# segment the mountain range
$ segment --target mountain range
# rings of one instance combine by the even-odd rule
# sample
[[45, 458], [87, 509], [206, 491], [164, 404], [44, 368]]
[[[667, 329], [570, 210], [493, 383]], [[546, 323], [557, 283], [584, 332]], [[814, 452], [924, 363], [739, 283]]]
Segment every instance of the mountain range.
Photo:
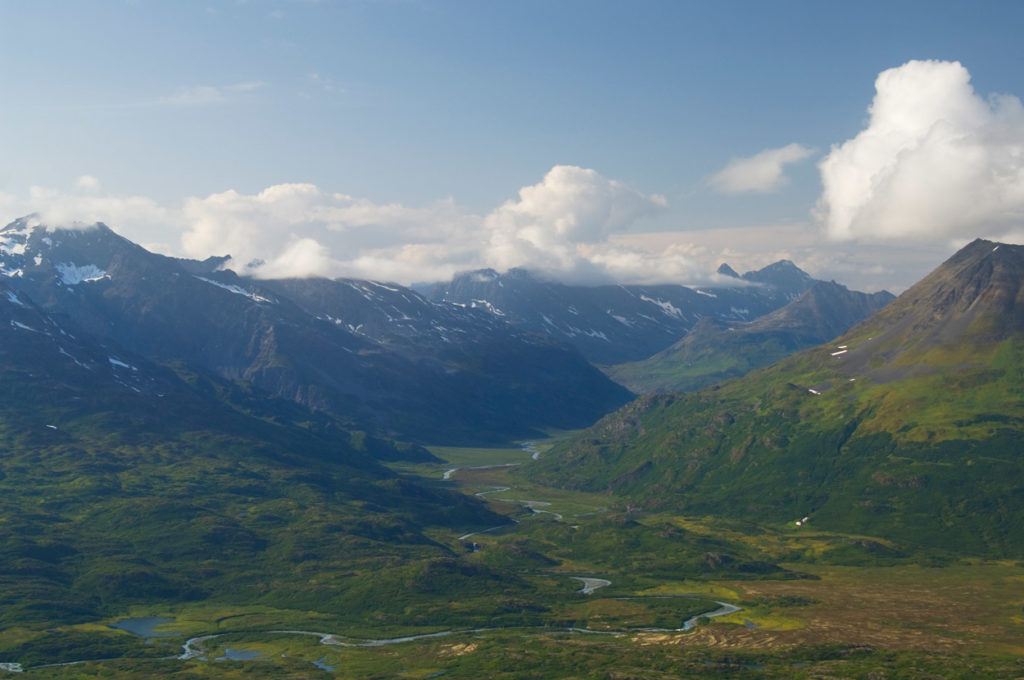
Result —
[[544, 280], [523, 269], [512, 269], [503, 274], [487, 268], [458, 275], [450, 282], [425, 288], [426, 296], [433, 301], [489, 310], [513, 322], [516, 327], [552, 337], [572, 344], [589, 360], [598, 364], [614, 364], [645, 359], [676, 342], [702, 319], [709, 318], [722, 322], [749, 321], [775, 310], [795, 299], [814, 285], [815, 280], [788, 260], [782, 260], [760, 270], [748, 272], [741, 277], [725, 265], [719, 271], [721, 285], [692, 287], [681, 285], [612, 285], [580, 286]]
[[[816, 281], [786, 260], [739, 277], [724, 264], [718, 275], [727, 285], [711, 288], [681, 286], [573, 286], [545, 281], [523, 270], [470, 272], [432, 287], [427, 297], [400, 285], [365, 280], [317, 278], [257, 281], [224, 269], [226, 256], [199, 261], [154, 255], [101, 224], [75, 229], [49, 229], [30, 216], [0, 229], [0, 277], [15, 292], [76, 336], [92, 338], [112, 354], [127, 353], [147, 358], [157, 365], [196, 372], [235, 384], [236, 390], [294, 403], [345, 428], [421, 442], [475, 443], [534, 436], [546, 428], [579, 428], [627, 402], [633, 395], [589, 364], [644, 359], [676, 342], [695, 327], [712, 322], [739, 325], [779, 309], [815, 287]], [[840, 316], [848, 320], [855, 304], [835, 296], [817, 309], [848, 309]], [[792, 342], [765, 357], [796, 348]], [[627, 385], [646, 389], [644, 384], [623, 380]]]
[[756, 368], [767, 366], [796, 352], [831, 340], [891, 302], [895, 296], [885, 291], [869, 294], [852, 291], [834, 282], [819, 281], [797, 298], [783, 307], [749, 322], [723, 322], [710, 317], [702, 318], [681, 340], [645, 360], [605, 367], [606, 374], [636, 393], [659, 391], [690, 391], [745, 374]]
[[523, 331], [488, 311], [430, 302], [407, 288], [371, 281], [318, 279], [255, 281], [221, 270], [222, 257], [202, 262], [170, 258], [150, 253], [99, 224], [87, 228], [50, 230], [25, 217], [0, 230], [0, 276], [13, 292], [75, 337], [91, 338], [112, 356], [129, 354], [230, 382], [243, 391], [295, 403], [306, 410], [335, 419], [341, 426], [422, 441], [466, 442], [503, 440], [537, 434], [539, 429], [580, 427], [629, 400], [630, 393], [601, 374], [570, 346], [546, 336]]
[[604, 419], [524, 471], [540, 483], [611, 494], [638, 507], [739, 518], [792, 527], [797, 520], [819, 529], [874, 535], [893, 541], [889, 547], [865, 543], [864, 550], [899, 550], [899, 546], [971, 554], [1020, 557], [1024, 543], [1024, 459], [1024, 252], [1024, 248], [977, 239], [887, 306], [838, 338], [740, 378], [690, 394], [673, 393], [643, 397]]

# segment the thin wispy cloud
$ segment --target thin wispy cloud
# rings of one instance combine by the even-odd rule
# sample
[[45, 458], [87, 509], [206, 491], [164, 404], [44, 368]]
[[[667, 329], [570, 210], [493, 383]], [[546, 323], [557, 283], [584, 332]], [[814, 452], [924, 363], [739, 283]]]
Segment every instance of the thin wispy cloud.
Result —
[[76, 178], [73, 185], [76, 190], [86, 192], [97, 192], [101, 187], [101, 182], [94, 176], [86, 174]]
[[788, 179], [784, 172], [785, 166], [807, 159], [814, 153], [813, 149], [797, 143], [793, 143], [784, 147], [764, 150], [753, 156], [733, 159], [720, 171], [710, 178], [709, 185], [718, 192], [728, 194], [755, 193], [770, 193], [778, 191], [788, 183]]
[[190, 86], [180, 88], [171, 95], [160, 98], [153, 103], [159, 105], [182, 106], [204, 106], [222, 103], [236, 96], [256, 91], [266, 87], [266, 83], [262, 81], [251, 81], [221, 86], [203, 85]]

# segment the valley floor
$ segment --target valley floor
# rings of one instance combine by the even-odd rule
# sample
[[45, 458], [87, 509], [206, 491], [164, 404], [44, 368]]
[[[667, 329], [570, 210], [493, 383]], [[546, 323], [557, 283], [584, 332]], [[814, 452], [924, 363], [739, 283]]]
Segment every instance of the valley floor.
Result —
[[316, 612], [209, 602], [134, 607], [121, 618], [165, 616], [141, 636], [108, 627], [116, 620], [51, 628], [27, 626], [0, 632], [0, 676], [54, 678], [321, 678], [657, 678], [702, 677], [803, 678], [1017, 678], [1024, 674], [1024, 565], [1009, 562], [933, 561], [871, 553], [877, 541], [816, 531], [812, 520], [803, 526], [763, 526], [638, 512], [605, 495], [575, 493], [532, 485], [516, 474], [516, 466], [544, 453], [549, 444], [537, 441], [516, 449], [433, 449], [444, 463], [405, 465], [400, 470], [482, 497], [509, 521], [505, 525], [430, 537], [459, 555], [460, 568], [506, 575], [498, 590], [480, 595], [452, 590], [380, 593], [378, 597], [411, 597], [404, 614], [339, 620]]

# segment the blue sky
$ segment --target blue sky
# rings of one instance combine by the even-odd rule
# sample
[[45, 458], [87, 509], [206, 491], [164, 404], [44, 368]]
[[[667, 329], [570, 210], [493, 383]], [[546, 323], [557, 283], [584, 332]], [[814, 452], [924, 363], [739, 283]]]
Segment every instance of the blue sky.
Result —
[[[405, 0], [96, 1], [0, 0], [0, 218], [35, 209], [57, 221], [104, 219], [120, 232], [155, 249], [198, 256], [231, 251], [239, 259], [281, 260], [269, 274], [348, 274], [397, 280], [442, 277], [462, 267], [532, 265], [568, 279], [698, 278], [725, 258], [742, 270], [785, 255], [817, 274], [864, 288], [902, 288], [973, 235], [1014, 237], [1014, 230], [990, 215], [1021, 214], [1012, 190], [1001, 188], [990, 213], [936, 228], [877, 228], [894, 220], [896, 197], [854, 203], [853, 227], [833, 224], [844, 188], [866, 169], [838, 167], [826, 202], [833, 217], [822, 217], [824, 157], [868, 128], [878, 74], [916, 60], [959, 61], [991, 117], [963, 124], [991, 150], [995, 142], [979, 130], [1013, 114], [991, 101], [991, 94], [1024, 95], [1023, 3], [1010, 2], [614, 2], [555, 0], [532, 2]], [[730, 179], [720, 174], [731, 161], [790, 147], [774, 179], [741, 166]], [[911, 77], [891, 96], [911, 99], [918, 90], [945, 103], [962, 95], [954, 79], [910, 67], [949, 87], [936, 93]], [[944, 109], [895, 150], [917, 149]], [[1017, 167], [1004, 159], [991, 161], [1000, 175]], [[1003, 146], [1022, 142], [1013, 131]]]

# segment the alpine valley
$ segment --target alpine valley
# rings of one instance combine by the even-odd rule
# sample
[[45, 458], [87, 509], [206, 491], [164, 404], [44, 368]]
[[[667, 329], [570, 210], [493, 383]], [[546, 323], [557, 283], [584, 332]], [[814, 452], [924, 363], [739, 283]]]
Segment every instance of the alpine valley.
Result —
[[100, 224], [72, 229], [48, 227], [31, 215], [0, 230], [0, 674], [53, 678], [672, 678], [685, 677], [848, 678], [1019, 678], [1024, 621], [1024, 247], [976, 240], [896, 299], [815, 280], [786, 260], [741, 276], [724, 264], [709, 286], [576, 286], [553, 282], [525, 270], [469, 272], [416, 290], [390, 283], [347, 279], [253, 279], [225, 269], [226, 256], [199, 261], [156, 256]]

